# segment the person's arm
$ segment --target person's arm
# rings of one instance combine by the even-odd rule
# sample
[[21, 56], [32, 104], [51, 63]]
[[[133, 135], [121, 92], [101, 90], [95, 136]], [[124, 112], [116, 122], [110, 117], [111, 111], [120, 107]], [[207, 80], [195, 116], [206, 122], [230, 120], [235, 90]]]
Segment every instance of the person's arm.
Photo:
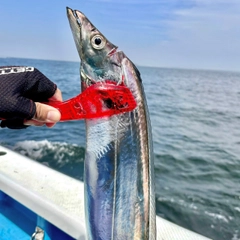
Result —
[[39, 102], [46, 102], [50, 100], [62, 101], [62, 96], [61, 92], [53, 82], [48, 79], [48, 78], [35, 68], [31, 67], [25, 67], [8, 66], [4, 67], [0, 67], [0, 119], [3, 119], [1, 123], [1, 127], [6, 127], [15, 129], [24, 128], [30, 125], [40, 126], [44, 125], [51, 127], [60, 120], [61, 114], [57, 109]]

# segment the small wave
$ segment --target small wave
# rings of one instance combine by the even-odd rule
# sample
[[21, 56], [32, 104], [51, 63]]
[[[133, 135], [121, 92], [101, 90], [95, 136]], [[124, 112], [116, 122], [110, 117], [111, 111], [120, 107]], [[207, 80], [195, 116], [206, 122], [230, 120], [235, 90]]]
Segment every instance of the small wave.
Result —
[[198, 208], [194, 203], [186, 202], [185, 200], [181, 199], [179, 199], [175, 200], [174, 198], [158, 197], [157, 200], [159, 202], [174, 203], [177, 205], [184, 206], [182, 207], [189, 208], [195, 210], [199, 209]]
[[234, 209], [239, 212], [240, 212], [240, 207], [235, 207]]
[[221, 220], [227, 223], [229, 222], [229, 219], [226, 217], [220, 214], [208, 212], [209, 211], [205, 211], [204, 213], [209, 216], [214, 218], [215, 219]]
[[20, 153], [21, 154], [30, 158], [41, 162], [46, 162], [50, 163], [54, 161], [56, 163], [54, 164], [63, 165], [70, 161], [76, 162], [77, 161], [83, 161], [85, 152], [84, 148], [79, 146], [75, 144], [71, 144], [63, 142], [51, 142], [47, 140], [37, 141], [31, 140], [28, 140], [24, 141], [18, 142], [13, 146], [13, 150]]
[[239, 235], [238, 236], [239, 232], [237, 229], [234, 234], [232, 239], [230, 240], [240, 240], [240, 236]]

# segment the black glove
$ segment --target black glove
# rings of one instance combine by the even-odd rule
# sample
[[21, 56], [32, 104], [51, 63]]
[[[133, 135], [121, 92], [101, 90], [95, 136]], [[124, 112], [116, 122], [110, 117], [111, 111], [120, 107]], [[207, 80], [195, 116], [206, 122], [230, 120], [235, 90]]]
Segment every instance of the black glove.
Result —
[[48, 99], [53, 96], [57, 88], [57, 86], [39, 71], [35, 68], [31, 67], [20, 67], [12, 66], [10, 67], [0, 67], [0, 119], [4, 119], [1, 123], [1, 127], [6, 127], [16, 129], [23, 128], [27, 127], [23, 123], [24, 119], [32, 119], [36, 112], [36, 107], [35, 102], [47, 102]]

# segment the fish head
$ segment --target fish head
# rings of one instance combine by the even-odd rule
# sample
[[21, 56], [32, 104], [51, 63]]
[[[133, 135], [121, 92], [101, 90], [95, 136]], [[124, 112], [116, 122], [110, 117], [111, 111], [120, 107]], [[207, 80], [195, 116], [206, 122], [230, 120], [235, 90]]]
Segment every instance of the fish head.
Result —
[[77, 10], [73, 10], [67, 7], [67, 14], [72, 32], [74, 39], [81, 61], [81, 74], [82, 90], [99, 81], [112, 80], [110, 81], [119, 82], [121, 79], [121, 68], [119, 62], [119, 58], [116, 58], [117, 47], [109, 41], [107, 39], [89, 20], [83, 13]]

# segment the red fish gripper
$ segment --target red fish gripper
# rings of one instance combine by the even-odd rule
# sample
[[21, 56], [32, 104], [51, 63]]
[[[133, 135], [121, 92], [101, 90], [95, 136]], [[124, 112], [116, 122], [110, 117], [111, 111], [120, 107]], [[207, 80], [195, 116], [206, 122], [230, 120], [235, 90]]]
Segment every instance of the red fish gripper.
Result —
[[100, 118], [131, 111], [135, 109], [137, 105], [135, 100], [130, 90], [124, 85], [117, 85], [113, 82], [108, 81], [104, 82], [99, 82], [89, 87], [80, 94], [68, 100], [62, 102], [56, 101], [52, 101], [45, 103], [56, 108], [60, 111], [61, 115], [60, 121], [64, 121], [84, 119]]

